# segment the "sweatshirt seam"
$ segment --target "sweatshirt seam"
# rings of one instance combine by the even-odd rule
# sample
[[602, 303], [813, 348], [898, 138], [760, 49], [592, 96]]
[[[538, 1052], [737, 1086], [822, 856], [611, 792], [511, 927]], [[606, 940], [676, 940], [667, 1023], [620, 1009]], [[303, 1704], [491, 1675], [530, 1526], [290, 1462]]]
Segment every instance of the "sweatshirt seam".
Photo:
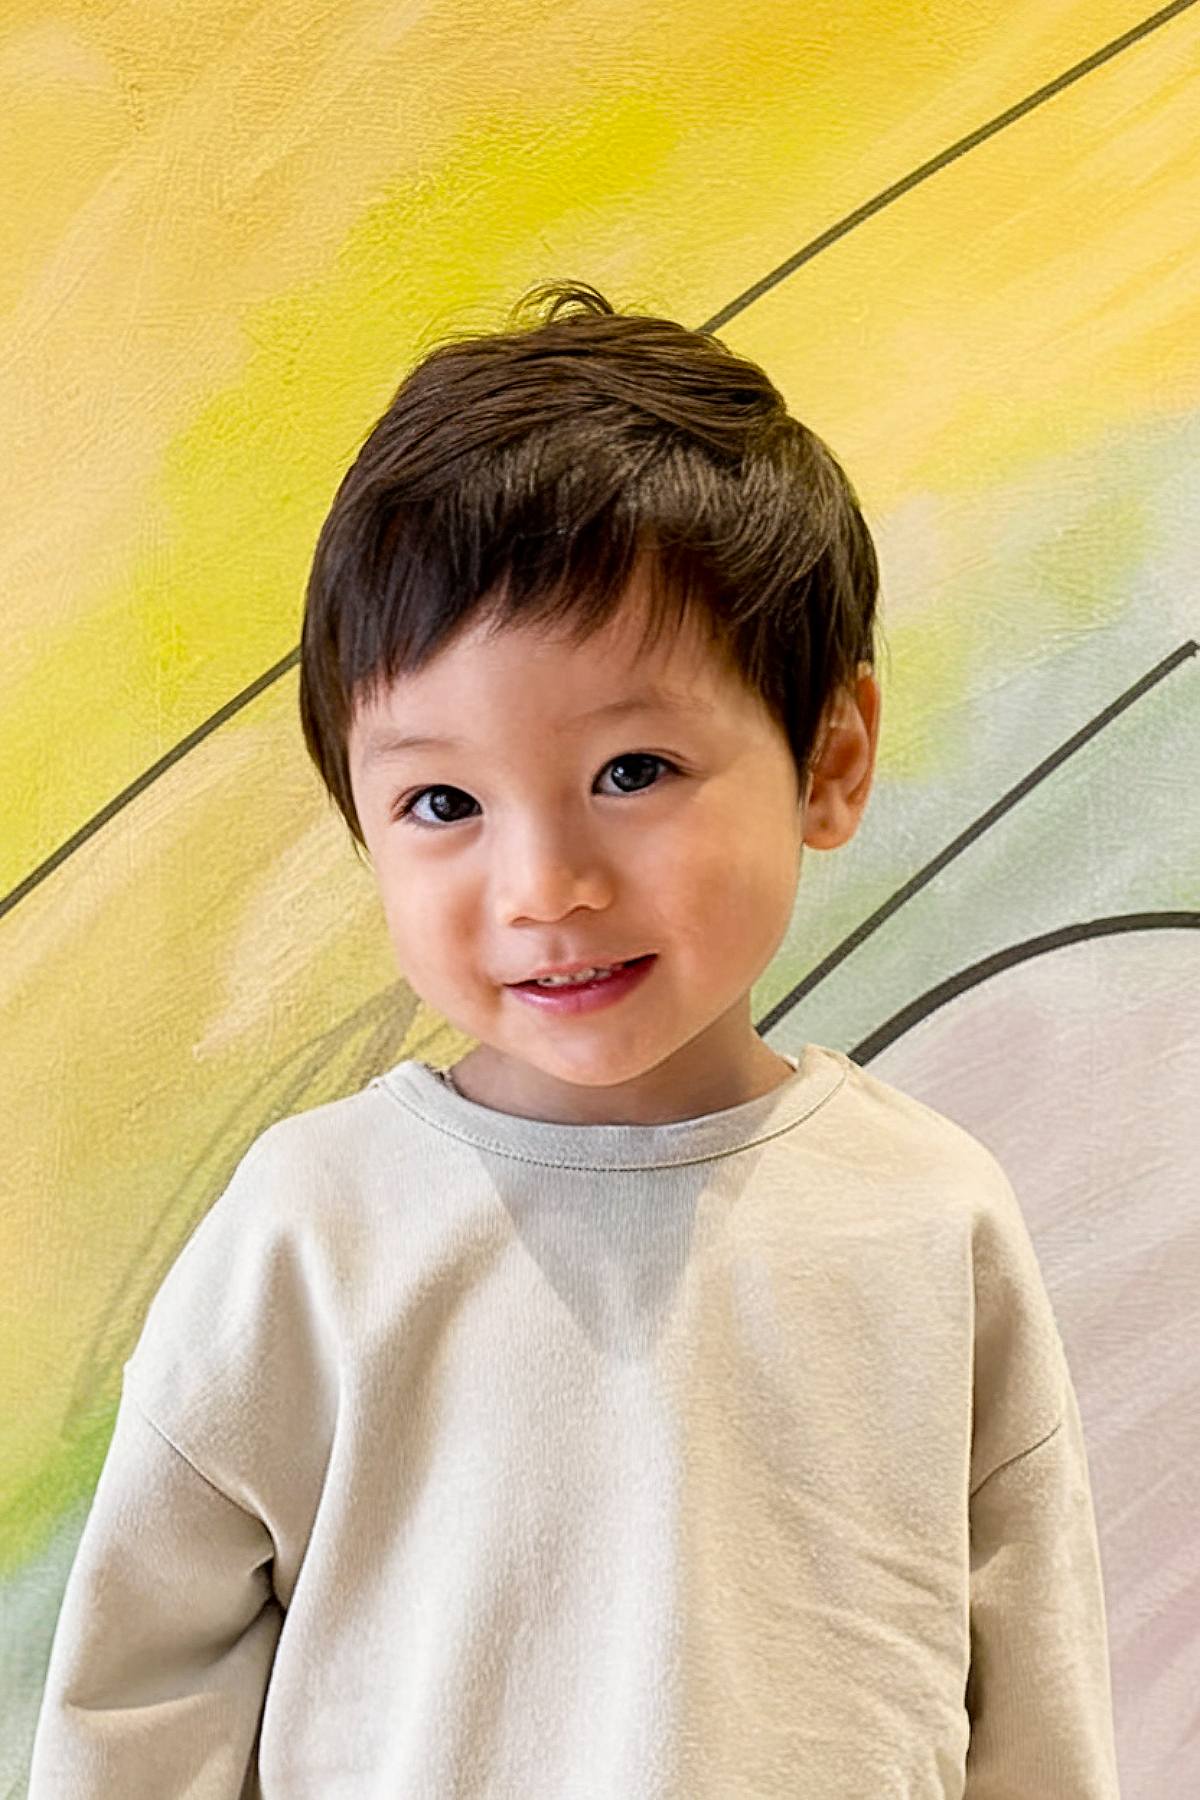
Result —
[[839, 1091], [848, 1078], [849, 1070], [843, 1065], [832, 1086], [812, 1102], [799, 1116], [726, 1148], [644, 1162], [581, 1162], [542, 1157], [522, 1152], [501, 1141], [459, 1129], [434, 1117], [396, 1089], [386, 1077], [378, 1078], [380, 1086], [390, 1099], [422, 1122], [462, 1143], [530, 1165], [591, 1173], [610, 1173], [615, 1170], [638, 1171], [683, 1167], [699, 1163], [716, 1161], [757, 1147], [804, 1123]]
[[997, 1476], [1017, 1463], [1032, 1455], [1054, 1439], [1062, 1429], [1066, 1421], [1065, 1411], [1059, 1418], [1053, 1427], [1033, 1444], [1003, 1461], [970, 1491], [969, 1499], [974, 1500], [981, 1490]]
[[151, 1416], [131, 1388], [126, 1371], [125, 1391], [138, 1414], [174, 1453], [211, 1489], [246, 1517], [261, 1525], [263, 1521], [248, 1508], [244, 1506], [211, 1478]]

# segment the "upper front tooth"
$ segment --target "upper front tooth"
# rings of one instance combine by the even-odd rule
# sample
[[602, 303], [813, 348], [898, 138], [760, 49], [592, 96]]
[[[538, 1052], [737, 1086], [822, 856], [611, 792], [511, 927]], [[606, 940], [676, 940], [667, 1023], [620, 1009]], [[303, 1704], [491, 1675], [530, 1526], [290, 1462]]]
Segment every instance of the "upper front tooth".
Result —
[[[553, 984], [581, 983], [594, 978], [598, 973], [610, 971], [603, 968], [591, 968], [586, 970], [578, 971], [571, 975], [557, 975], [539, 978], [541, 983]], [[617, 966], [613, 965], [609, 968]]]

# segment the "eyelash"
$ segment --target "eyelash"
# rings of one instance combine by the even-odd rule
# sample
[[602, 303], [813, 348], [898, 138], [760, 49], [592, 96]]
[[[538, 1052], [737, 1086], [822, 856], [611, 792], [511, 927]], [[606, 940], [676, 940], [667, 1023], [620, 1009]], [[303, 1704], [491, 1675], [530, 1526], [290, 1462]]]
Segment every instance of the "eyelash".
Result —
[[[424, 795], [440, 791], [465, 792], [447, 784], [435, 784], [414, 791], [397, 802], [392, 812], [393, 819], [425, 830], [446, 831], [454, 825], [469, 822], [466, 820], [439, 821], [433, 822], [415, 817], [412, 809]], [[664, 757], [645, 752], [625, 752], [605, 763], [604, 770], [627, 760], [646, 760], [659, 764], [674, 775], [682, 772], [678, 765]], [[638, 792], [650, 792], [660, 784], [656, 781], [651, 787]], [[635, 798], [635, 793], [625, 796], [602, 796]]]

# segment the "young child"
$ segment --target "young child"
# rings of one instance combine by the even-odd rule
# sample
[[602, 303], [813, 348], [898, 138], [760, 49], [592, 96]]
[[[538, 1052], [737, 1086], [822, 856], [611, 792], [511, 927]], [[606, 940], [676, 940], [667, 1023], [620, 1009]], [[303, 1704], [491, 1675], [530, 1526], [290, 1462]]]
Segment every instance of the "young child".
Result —
[[1117, 1793], [1104, 1596], [1080, 1414], [1052, 1309], [1014, 1190], [988, 1150], [959, 1126], [815, 1042], [778, 1055], [755, 1032], [750, 995], [789, 931], [804, 847], [830, 851], [854, 836], [871, 788], [880, 716], [874, 665], [877, 559], [850, 482], [757, 365], [664, 318], [618, 314], [594, 288], [551, 285], [544, 317], [438, 345], [409, 373], [342, 482], [317, 544], [303, 627], [300, 704], [307, 749], [375, 875], [399, 967], [415, 992], [479, 1044], [448, 1075], [415, 1058], [261, 1132], [165, 1277], [128, 1364], [114, 1433], [62, 1604], [32, 1759], [35, 1800], [1110, 1800]]

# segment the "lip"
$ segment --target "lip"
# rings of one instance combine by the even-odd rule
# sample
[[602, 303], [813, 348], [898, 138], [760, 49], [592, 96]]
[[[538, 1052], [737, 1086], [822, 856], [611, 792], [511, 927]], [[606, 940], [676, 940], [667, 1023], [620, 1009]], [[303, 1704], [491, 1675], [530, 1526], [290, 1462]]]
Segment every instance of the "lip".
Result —
[[583, 1014], [614, 1004], [645, 982], [656, 965], [658, 955], [651, 953], [641, 960], [605, 980], [549, 989], [512, 983], [510, 989], [518, 999], [545, 1012], [567, 1015]]

